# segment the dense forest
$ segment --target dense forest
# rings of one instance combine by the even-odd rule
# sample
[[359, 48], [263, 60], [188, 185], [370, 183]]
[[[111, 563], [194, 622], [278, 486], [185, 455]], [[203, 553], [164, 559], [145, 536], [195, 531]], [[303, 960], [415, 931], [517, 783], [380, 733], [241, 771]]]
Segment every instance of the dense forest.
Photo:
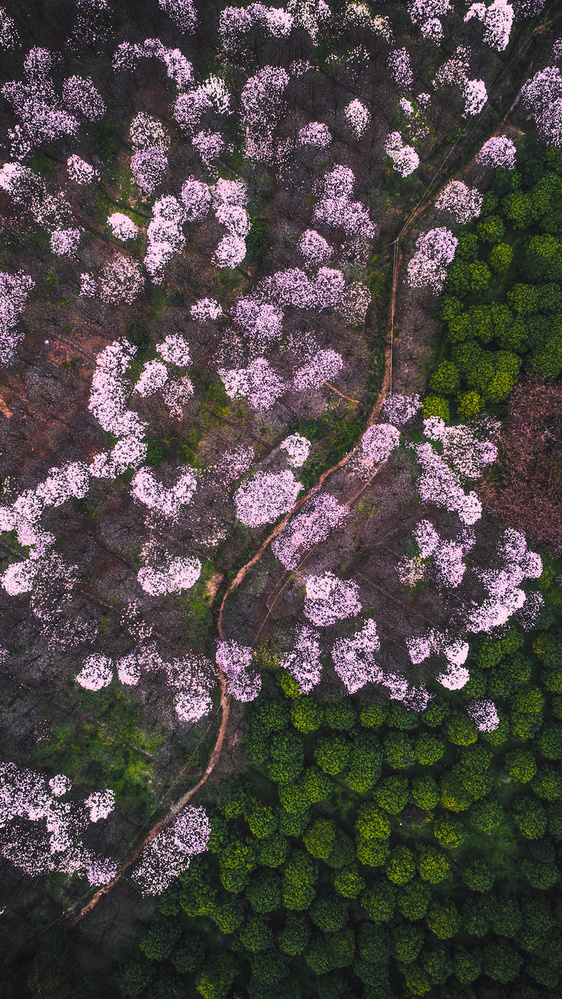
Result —
[[536, 999], [557, 994], [562, 977], [562, 16], [549, 0], [350, 2], [346, 0], [287, 0], [286, 5], [195, 0], [5, 0], [0, 15], [0, 995], [8, 999], [395, 999]]

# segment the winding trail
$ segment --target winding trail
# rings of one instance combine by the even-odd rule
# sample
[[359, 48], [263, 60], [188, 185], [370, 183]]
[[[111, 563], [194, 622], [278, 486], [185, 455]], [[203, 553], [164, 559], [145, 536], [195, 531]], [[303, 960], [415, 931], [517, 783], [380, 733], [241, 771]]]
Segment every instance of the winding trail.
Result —
[[136, 846], [132, 852], [109, 882], [100, 888], [70, 921], [70, 926], [75, 926], [94, 908], [101, 898], [111, 890], [140, 857], [144, 849], [171, 823], [194, 796], [206, 781], [212, 772], [221, 754], [226, 734], [230, 714], [231, 696], [228, 692], [226, 678], [219, 668], [220, 698], [220, 704], [222, 715], [216, 741], [210, 756], [206, 769], [197, 784], [181, 796], [156, 823]]

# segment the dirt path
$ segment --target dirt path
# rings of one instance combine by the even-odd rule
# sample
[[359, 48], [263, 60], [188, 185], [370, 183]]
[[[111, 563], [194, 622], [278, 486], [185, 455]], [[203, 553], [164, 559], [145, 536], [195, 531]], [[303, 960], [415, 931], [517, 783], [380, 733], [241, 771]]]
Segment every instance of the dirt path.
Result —
[[71, 926], [77, 925], [96, 905], [103, 896], [107, 894], [130, 869], [140, 857], [144, 849], [171, 823], [194, 796], [206, 781], [212, 772], [221, 754], [225, 738], [230, 712], [231, 696], [228, 692], [226, 678], [219, 668], [219, 679], [221, 691], [220, 698], [220, 704], [222, 715], [215, 745], [212, 751], [206, 768], [198, 783], [177, 800], [160, 820], [155, 824], [138, 844], [110, 881], [96, 892], [89, 901], [70, 921]]

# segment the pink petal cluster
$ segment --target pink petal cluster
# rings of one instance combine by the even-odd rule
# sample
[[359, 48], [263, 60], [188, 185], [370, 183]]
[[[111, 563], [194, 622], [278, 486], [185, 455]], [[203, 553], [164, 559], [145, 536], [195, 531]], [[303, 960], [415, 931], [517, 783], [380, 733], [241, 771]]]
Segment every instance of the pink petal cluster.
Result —
[[211, 193], [208, 185], [191, 177], [183, 183], [180, 195], [184, 210], [184, 214], [186, 222], [201, 222], [207, 215], [211, 206]]
[[137, 261], [122, 254], [116, 254], [112, 260], [105, 265], [97, 282], [91, 275], [82, 274], [83, 285], [81, 289], [81, 295], [95, 296], [97, 294], [107, 303], [118, 304], [125, 303], [131, 305], [141, 292], [144, 285], [144, 280], [140, 266]]
[[397, 393], [389, 393], [386, 397], [381, 410], [381, 414], [386, 421], [398, 427], [402, 426], [408, 422], [414, 417], [421, 407], [421, 401], [419, 395], [416, 394], [410, 397]]
[[313, 222], [321, 222], [328, 226], [342, 229], [350, 239], [361, 239], [367, 241], [373, 238], [377, 227], [371, 221], [367, 211], [360, 202], [351, 200], [355, 181], [354, 173], [350, 168], [338, 165], [330, 172], [325, 175], [320, 185], [320, 196], [315, 208]]
[[185, 245], [185, 237], [182, 230], [182, 225], [185, 219], [183, 207], [175, 197], [170, 195], [161, 198], [155, 202], [147, 231], [147, 250], [144, 263], [155, 284], [162, 284], [165, 268], [174, 255], [182, 250]]
[[359, 614], [362, 607], [358, 594], [358, 585], [353, 580], [345, 581], [340, 579], [329, 571], [319, 576], [309, 576], [306, 581], [306, 592], [304, 608], [305, 616], [314, 624], [321, 627], [327, 627], [338, 621]]
[[212, 320], [217, 320], [222, 314], [222, 309], [215, 299], [205, 298], [200, 300], [190, 308], [190, 313], [193, 319], [201, 321]]
[[284, 108], [283, 95], [289, 81], [289, 76], [283, 68], [269, 65], [260, 70], [256, 75], [248, 79], [241, 93], [242, 119], [245, 132], [247, 157], [268, 163], [272, 159], [273, 149], [273, 133]]
[[395, 448], [399, 445], [400, 439], [400, 432], [394, 425], [381, 423], [373, 425], [366, 430], [361, 440], [361, 447], [364, 454], [373, 462], [381, 462], [387, 459]]
[[337, 305], [337, 310], [339, 314], [346, 322], [353, 326], [360, 326], [365, 323], [367, 312], [372, 300], [371, 295], [366, 285], [361, 282], [355, 282], [347, 287]]
[[400, 173], [402, 177], [407, 177], [419, 166], [419, 157], [414, 148], [404, 142], [399, 132], [393, 132], [388, 135], [385, 142], [384, 151], [391, 158], [393, 162], [394, 169]]
[[125, 339], [115, 341], [97, 356], [90, 394], [89, 409], [105, 431], [118, 436], [127, 436], [139, 431], [142, 426], [137, 415], [126, 408], [126, 399], [132, 387], [124, 375], [135, 353], [135, 348]]
[[99, 653], [90, 656], [85, 660], [82, 668], [75, 678], [77, 683], [86, 689], [95, 691], [107, 686], [113, 681], [113, 671], [111, 661], [108, 657]]
[[5, 51], [16, 47], [20, 42], [19, 36], [15, 26], [15, 21], [6, 12], [3, 8], [0, 8], [0, 45]]
[[159, 4], [162, 10], [170, 16], [174, 21], [179, 29], [184, 33], [190, 33], [194, 31], [197, 23], [197, 12], [192, 0], [159, 0]]
[[483, 145], [476, 157], [478, 163], [489, 168], [495, 168], [499, 167], [510, 170], [515, 169], [516, 157], [516, 147], [512, 140], [505, 136], [493, 136]]
[[508, 46], [514, 15], [513, 6], [503, 0], [494, 0], [488, 8], [484, 4], [479, 2], [472, 4], [464, 18], [465, 23], [474, 17], [480, 19], [484, 26], [484, 42], [500, 52]]
[[410, 56], [406, 49], [399, 49], [391, 52], [388, 59], [388, 65], [392, 76], [396, 84], [400, 89], [407, 90], [412, 86], [414, 79], [411, 63]]
[[11, 105], [19, 123], [7, 133], [11, 144], [12, 154], [16, 159], [25, 158], [36, 146], [55, 141], [65, 135], [75, 135], [78, 130], [78, 119], [62, 107], [56, 93], [50, 74], [53, 67], [53, 57], [47, 49], [36, 47], [30, 50], [24, 61], [25, 82], [19, 81], [9, 81], [0, 88], [0, 92]]
[[417, 249], [408, 264], [407, 274], [410, 286], [416, 288], [427, 288], [436, 293], [441, 293], [445, 282], [447, 273], [447, 265], [454, 256], [458, 241], [447, 228], [443, 227], [429, 231], [425, 236], [420, 236], [416, 243]]
[[549, 66], [535, 74], [522, 88], [521, 95], [523, 106], [532, 114], [535, 119], [539, 133], [544, 140], [562, 148], [562, 75], [559, 69]]
[[82, 231], [77, 228], [70, 228], [68, 229], [57, 229], [52, 232], [50, 242], [51, 248], [54, 254], [61, 256], [75, 257], [77, 251]]
[[115, 792], [109, 788], [103, 791], [93, 792], [85, 801], [85, 805], [90, 811], [90, 822], [96, 822], [107, 818], [114, 809], [115, 805]]
[[131, 169], [136, 185], [144, 195], [150, 196], [162, 182], [168, 165], [167, 156], [161, 148], [155, 146], [135, 152], [131, 159]]
[[294, 637], [291, 651], [281, 658], [281, 666], [289, 672], [297, 682], [300, 690], [307, 695], [320, 681], [322, 673], [322, 664], [320, 658], [320, 646], [317, 632], [312, 628], [305, 626], [299, 626], [296, 630]]
[[248, 702], [256, 698], [261, 688], [261, 676], [252, 662], [253, 651], [251, 647], [243, 646], [234, 641], [217, 641], [216, 662], [227, 678], [229, 691], [237, 700]]
[[173, 104], [172, 111], [173, 116], [182, 130], [188, 135], [193, 136], [200, 127], [202, 120], [207, 113], [211, 111], [213, 106], [210, 98], [200, 87], [180, 95]]
[[343, 360], [340, 354], [332, 350], [319, 350], [314, 357], [297, 371], [294, 377], [294, 387], [296, 391], [318, 390], [327, 380], [331, 380], [337, 376], [343, 367]]
[[134, 70], [139, 59], [144, 58], [156, 58], [164, 64], [168, 76], [177, 85], [180, 90], [189, 87], [193, 82], [193, 66], [183, 55], [179, 49], [170, 49], [163, 45], [159, 39], [146, 39], [142, 45], [125, 42], [118, 45], [113, 58], [113, 70], [118, 71], [130, 71]]
[[129, 133], [134, 152], [154, 148], [158, 148], [164, 151], [169, 147], [170, 139], [160, 121], [144, 112], [139, 112], [133, 119], [130, 126]]
[[316, 43], [320, 32], [327, 23], [332, 13], [327, 3], [323, 0], [288, 0], [287, 5], [287, 9], [294, 19], [295, 23], [308, 32], [313, 42]]
[[279, 271], [271, 277], [264, 279], [259, 288], [259, 293], [283, 306], [289, 306], [309, 310], [314, 309], [320, 311], [337, 306], [343, 295], [345, 288], [345, 281], [341, 271], [333, 268], [321, 267], [314, 278], [309, 278], [305, 272], [299, 268], [291, 268], [283, 271]]
[[28, 769], [21, 769], [12, 763], [0, 763], [0, 853], [25, 873], [34, 877], [50, 872], [55, 872], [89, 878], [90, 884], [103, 884], [109, 881], [117, 869], [116, 864], [91, 852], [82, 842], [83, 832], [90, 822], [88, 803], [59, 800], [69, 788], [65, 778], [60, 774], [54, 783]]
[[202, 565], [199, 559], [187, 556], [167, 559], [161, 567], [153, 567], [147, 566], [139, 570], [137, 578], [143, 590], [151, 596], [161, 596], [191, 588], [200, 577]]
[[482, 506], [474, 492], [464, 493], [458, 478], [441, 456], [437, 454], [429, 443], [417, 445], [416, 450], [418, 461], [421, 467], [421, 475], [418, 481], [418, 491], [421, 499], [425, 502], [432, 502], [449, 510], [457, 512], [461, 522], [467, 525], [471, 525], [481, 518]]
[[349, 513], [349, 508], [341, 504], [330, 494], [324, 493], [308, 501], [300, 512], [289, 523], [285, 529], [274, 542], [272, 546], [275, 555], [287, 569], [295, 569], [305, 553], [309, 551], [314, 545], [324, 541]]
[[311, 444], [308, 439], [299, 434], [295, 434], [288, 437], [279, 445], [280, 449], [286, 451], [288, 458], [288, 462], [294, 467], [301, 467], [306, 461], [309, 455]]
[[486, 733], [494, 731], [499, 725], [500, 720], [496, 707], [492, 701], [488, 699], [481, 698], [472, 701], [466, 706], [467, 713], [477, 727], [478, 731]]
[[191, 363], [191, 355], [189, 346], [186, 340], [181, 336], [173, 334], [168, 334], [161, 343], [157, 345], [157, 350], [161, 357], [170, 364], [180, 367], [188, 367]]
[[126, 215], [117, 211], [107, 218], [107, 223], [111, 231], [113, 236], [121, 241], [125, 242], [136, 237], [139, 231], [138, 226]]
[[326, 124], [318, 122], [310, 122], [309, 124], [301, 128], [298, 133], [298, 141], [301, 145], [319, 148], [326, 148], [332, 141], [332, 136]]
[[283, 312], [274, 306], [248, 297], [238, 297], [232, 314], [234, 322], [243, 330], [245, 335], [249, 340], [253, 349], [261, 350], [279, 340], [282, 335]]
[[179, 475], [177, 482], [173, 487], [167, 488], [157, 481], [151, 468], [143, 467], [137, 471], [131, 483], [131, 494], [140, 502], [149, 508], [158, 511], [168, 517], [173, 517], [177, 516], [182, 506], [190, 502], [197, 486], [197, 478], [191, 469], [178, 469]]
[[477, 115], [482, 111], [487, 101], [487, 92], [484, 80], [471, 79], [466, 81], [463, 87], [463, 94], [465, 101], [465, 106], [463, 114], [464, 117]]
[[71, 76], [64, 81], [62, 91], [62, 101], [66, 108], [74, 115], [81, 116], [90, 122], [96, 122], [102, 119], [106, 112], [105, 104], [99, 92], [90, 79], [76, 76]]
[[29, 295], [35, 284], [31, 277], [20, 272], [14, 275], [0, 271], [0, 363], [7, 364], [11, 362], [16, 344], [21, 341], [23, 334], [18, 333], [16, 329], [17, 322], [26, 305]]
[[230, 370], [219, 368], [218, 373], [223, 382], [227, 395], [231, 398], [247, 398], [250, 405], [258, 411], [264, 411], [270, 409], [279, 397], [285, 394], [287, 390], [287, 386], [264, 357], [254, 359], [247, 368], [235, 369]]
[[458, 224], [464, 224], [478, 217], [480, 213], [483, 201], [483, 195], [475, 188], [470, 188], [461, 181], [451, 181], [443, 191], [435, 203], [436, 208], [451, 213]]
[[424, 37], [428, 37], [437, 44], [441, 41], [443, 34], [443, 27], [439, 18], [449, 13], [452, 8], [451, 0], [413, 0], [408, 5], [408, 12], [413, 24], [419, 26]]
[[483, 81], [474, 79], [470, 80], [468, 76], [469, 68], [469, 50], [463, 46], [458, 46], [453, 56], [442, 65], [436, 75], [434, 82], [435, 86], [446, 87], [456, 86], [460, 88], [465, 100], [464, 116], [478, 114], [483, 108], [487, 98], [485, 85]]
[[259, 527], [277, 520], [283, 514], [287, 512], [293, 507], [299, 492], [304, 488], [295, 478], [291, 471], [267, 472], [259, 470], [254, 477], [248, 480], [239, 487], [234, 496], [237, 520], [249, 527]]
[[211, 172], [216, 174], [217, 171], [214, 165], [214, 161], [219, 158], [225, 146], [225, 142], [220, 132], [202, 129], [193, 136], [192, 143], [194, 148], [198, 152], [205, 167]]
[[211, 826], [205, 807], [188, 805], [180, 813], [173, 823], [158, 834], [144, 849], [139, 865], [131, 876], [144, 896], [161, 894], [173, 880], [189, 868], [190, 858], [205, 851], [211, 834]]
[[317, 232], [309, 229], [304, 232], [300, 237], [298, 245], [300, 251], [305, 258], [307, 263], [311, 267], [318, 266], [327, 262], [333, 254], [333, 249], [325, 239]]
[[67, 169], [70, 180], [81, 185], [88, 185], [98, 178], [99, 174], [92, 166], [75, 154], [72, 154], [67, 161]]
[[335, 670], [350, 694], [355, 693], [369, 682], [380, 682], [383, 678], [383, 672], [375, 660], [375, 653], [381, 648], [375, 621], [369, 618], [358, 632], [351, 639], [341, 638], [336, 640], [331, 653]]
[[346, 108], [344, 114], [353, 134], [356, 139], [360, 139], [364, 133], [370, 121], [371, 116], [365, 105], [357, 99], [353, 99]]

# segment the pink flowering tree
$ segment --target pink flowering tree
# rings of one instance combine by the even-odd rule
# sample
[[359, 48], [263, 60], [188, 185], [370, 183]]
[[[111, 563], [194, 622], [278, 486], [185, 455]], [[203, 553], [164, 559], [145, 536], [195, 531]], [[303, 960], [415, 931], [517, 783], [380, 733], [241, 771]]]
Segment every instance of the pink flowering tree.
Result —
[[310, 122], [309, 124], [301, 128], [298, 133], [298, 141], [300, 145], [321, 149], [325, 148], [331, 144], [332, 140], [331, 134], [326, 124], [317, 122]]
[[363, 135], [370, 121], [370, 113], [364, 104], [357, 99], [353, 99], [345, 109], [345, 117], [354, 137], [359, 140]]
[[99, 176], [98, 172], [92, 166], [75, 154], [72, 154], [67, 161], [67, 167], [69, 179], [75, 183], [82, 185], [88, 185], [95, 181]]
[[489, 168], [495, 168], [499, 167], [510, 170], [515, 169], [516, 157], [516, 147], [512, 140], [505, 136], [492, 136], [482, 147], [476, 157], [478, 163]]
[[113, 681], [113, 671], [112, 664], [108, 657], [102, 654], [95, 654], [88, 657], [85, 661], [81, 670], [76, 677], [76, 682], [86, 689], [96, 691], [108, 686]]
[[211, 823], [204, 807], [188, 805], [180, 813], [175, 820], [145, 846], [139, 864], [131, 876], [143, 895], [154, 896], [162, 893], [174, 879], [183, 873], [189, 866], [191, 858], [205, 851], [211, 835]]
[[332, 350], [319, 350], [310, 361], [297, 370], [293, 382], [295, 390], [300, 392], [312, 389], [317, 390], [328, 380], [335, 378], [343, 368], [343, 360], [340, 354]]
[[170, 195], [161, 198], [155, 202], [147, 231], [147, 250], [144, 262], [147, 270], [155, 284], [161, 284], [164, 278], [164, 272], [167, 265], [174, 255], [182, 250], [185, 245], [185, 238], [182, 228], [185, 216], [182, 204], [174, 197]]
[[252, 408], [258, 411], [268, 410], [275, 404], [276, 400], [285, 394], [287, 390], [286, 384], [277, 374], [265, 358], [259, 357], [252, 361], [247, 368], [233, 369], [227, 369], [219, 368], [218, 373], [224, 385], [227, 394], [231, 399], [242, 398], [247, 398]]
[[443, 34], [443, 25], [441, 19], [453, 9], [450, 0], [412, 0], [408, 5], [408, 12], [413, 24], [419, 27], [423, 36], [438, 44], [442, 41]]
[[319, 233], [314, 230], [309, 229], [302, 234], [299, 240], [299, 249], [301, 253], [310, 267], [315, 267], [326, 263], [333, 254], [333, 249], [330, 245]]
[[155, 566], [147, 566], [139, 570], [137, 577], [139, 583], [143, 590], [151, 596], [161, 596], [191, 588], [200, 577], [202, 566], [200, 560], [189, 556], [183, 557], [169, 557]]
[[296, 681], [302, 693], [308, 694], [320, 681], [322, 674], [322, 664], [320, 656], [320, 644], [317, 631], [307, 626], [301, 626], [296, 629], [292, 644], [292, 649], [281, 658], [281, 666], [289, 672]]
[[447, 268], [454, 258], [458, 240], [445, 226], [430, 230], [419, 237], [416, 243], [416, 251], [408, 265], [408, 282], [413, 287], [426, 287], [437, 293], [441, 291], [446, 280]]
[[62, 89], [62, 101], [65, 107], [73, 114], [90, 122], [96, 122], [102, 119], [106, 112], [105, 104], [99, 92], [90, 79], [76, 76], [71, 76], [64, 81]]
[[409, 176], [419, 166], [419, 157], [414, 148], [404, 142], [399, 132], [393, 132], [388, 135], [385, 142], [384, 151], [392, 160], [394, 169], [404, 177]]
[[[112, 791], [98, 792], [99, 798], [92, 796], [84, 800], [61, 801], [72, 787], [64, 775], [56, 775], [50, 781], [43, 775], [9, 762], [1, 762], [0, 767], [0, 829], [2, 834], [0, 851], [3, 857], [13, 863], [15, 867], [34, 878], [51, 872], [87, 878], [91, 885], [104, 885], [113, 877], [117, 869], [116, 863], [95, 853], [84, 844], [83, 837], [84, 831], [89, 824], [107, 818], [113, 807]], [[26, 820], [26, 827], [23, 832], [21, 819]]]
[[351, 638], [340, 638], [336, 640], [331, 652], [335, 670], [349, 694], [355, 693], [369, 682], [383, 681], [383, 671], [376, 662], [375, 653], [381, 649], [375, 621], [369, 618], [358, 632]]
[[34, 282], [29, 276], [22, 273], [12, 275], [0, 271], [0, 362], [4, 364], [11, 363], [15, 348], [24, 335], [17, 332], [17, 321], [24, 310], [30, 293], [34, 286]]
[[381, 423], [369, 427], [365, 432], [361, 440], [361, 448], [363, 453], [371, 462], [376, 463], [384, 461], [388, 458], [399, 444], [400, 440], [400, 432], [394, 425]]
[[279, 67], [266, 66], [253, 77], [249, 78], [242, 91], [241, 99], [242, 107], [242, 116], [246, 141], [246, 155], [251, 159], [266, 162], [271, 160], [273, 153], [273, 132], [284, 108], [284, 92], [289, 82], [289, 77], [285, 70]]
[[191, 469], [177, 469], [180, 473], [174, 486], [168, 487], [157, 481], [151, 469], [144, 467], [137, 471], [131, 482], [131, 493], [140, 503], [169, 517], [176, 517], [182, 507], [190, 502], [197, 487], [197, 478]]
[[57, 229], [52, 232], [50, 241], [51, 249], [55, 255], [72, 257], [76, 256], [81, 236], [81, 230], [77, 228], [70, 228], [68, 229]]
[[217, 641], [216, 661], [227, 678], [229, 691], [238, 701], [247, 702], [255, 699], [261, 688], [261, 676], [252, 662], [253, 651], [251, 647], [242, 646], [234, 641]]
[[339, 621], [358, 614], [361, 610], [361, 605], [358, 593], [358, 585], [353, 580], [345, 581], [338, 578], [331, 572], [327, 572], [319, 576], [309, 576], [306, 581], [306, 592], [304, 608], [305, 616], [314, 624], [320, 627], [327, 627]]
[[469, 716], [475, 724], [479, 732], [489, 733], [498, 728], [500, 719], [496, 708], [493, 702], [488, 699], [482, 698], [471, 701], [467, 706], [467, 712]]
[[250, 527], [259, 527], [277, 520], [283, 514], [287, 512], [293, 507], [299, 492], [304, 488], [295, 478], [291, 470], [279, 472], [258, 471], [255, 476], [242, 484], [237, 490], [234, 496], [237, 520]]
[[559, 69], [550, 66], [535, 74], [521, 89], [521, 101], [535, 119], [538, 130], [542, 138], [558, 147], [562, 147], [562, 75]]
[[508, 46], [514, 15], [513, 6], [504, 0], [494, 0], [488, 8], [481, 2], [472, 4], [464, 18], [465, 22], [473, 18], [479, 19], [484, 24], [484, 42], [500, 52]]
[[208, 185], [191, 177], [183, 183], [181, 190], [181, 201], [183, 205], [185, 220], [190, 223], [203, 221], [207, 216], [211, 206], [211, 193]]
[[387, 422], [399, 427], [409, 422], [418, 413], [421, 406], [421, 402], [420, 398], [417, 394], [411, 397], [398, 393], [388, 393], [384, 401], [381, 411], [381, 415]]
[[140, 230], [130, 217], [120, 212], [116, 212], [107, 218], [107, 224], [110, 229], [113, 236], [120, 241], [125, 242], [135, 238]]
[[457, 223], [464, 224], [478, 217], [480, 213], [483, 201], [483, 195], [475, 188], [470, 188], [461, 181], [451, 181], [445, 188], [435, 203], [436, 208], [452, 215]]
[[168, 164], [167, 156], [160, 147], [151, 147], [147, 149], [135, 152], [131, 158], [131, 169], [135, 182], [139, 189], [144, 195], [151, 196], [160, 185], [165, 175]]
[[159, 4], [162, 10], [170, 16], [174, 21], [179, 29], [184, 33], [190, 33], [194, 31], [197, 23], [197, 12], [194, 5], [193, 0], [159, 0]]
[[292, 519], [286, 529], [275, 540], [272, 547], [276, 556], [287, 569], [295, 569], [304, 555], [315, 545], [327, 539], [349, 513], [349, 508], [339, 502], [331, 495], [324, 493], [307, 502], [297, 516]]
[[413, 84], [414, 79], [409, 52], [404, 49], [400, 49], [392, 51], [388, 59], [388, 65], [392, 76], [399, 89], [404, 90], [409, 90]]

